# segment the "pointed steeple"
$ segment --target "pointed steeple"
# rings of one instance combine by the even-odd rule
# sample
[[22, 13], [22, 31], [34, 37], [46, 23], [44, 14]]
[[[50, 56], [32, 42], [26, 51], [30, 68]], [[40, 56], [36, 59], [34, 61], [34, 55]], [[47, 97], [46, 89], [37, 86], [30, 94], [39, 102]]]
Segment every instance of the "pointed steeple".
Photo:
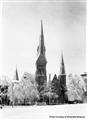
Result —
[[45, 51], [46, 51], [44, 43], [44, 38], [43, 27], [43, 23], [41, 19], [41, 32], [39, 45], [37, 49], [38, 55], [44, 55], [45, 57]]
[[40, 54], [45, 55], [45, 49], [44, 40], [43, 27], [43, 23], [41, 19], [41, 34], [40, 47]]
[[38, 54], [38, 58], [36, 62], [36, 64], [41, 65], [46, 65], [47, 61], [45, 55], [45, 51], [46, 51], [44, 43], [44, 39], [43, 28], [43, 24], [41, 19], [41, 30], [40, 41], [39, 45], [37, 49]]
[[14, 77], [14, 80], [19, 80], [19, 78], [17, 68], [16, 69]]
[[41, 36], [45, 36], [43, 34], [43, 23], [41, 19]]
[[61, 54], [61, 62], [60, 69], [60, 73], [61, 75], [65, 75], [66, 73], [65, 72], [65, 68], [63, 56], [63, 51]]
[[47, 62], [45, 54], [45, 50], [44, 39], [43, 26], [42, 19], [41, 21], [41, 29], [40, 40], [39, 45], [37, 50], [38, 54], [38, 57], [36, 61], [36, 68], [35, 79], [37, 83], [38, 87], [37, 85], [37, 90], [38, 90], [40, 94], [43, 89], [44, 91], [47, 84], [47, 75], [46, 66]]

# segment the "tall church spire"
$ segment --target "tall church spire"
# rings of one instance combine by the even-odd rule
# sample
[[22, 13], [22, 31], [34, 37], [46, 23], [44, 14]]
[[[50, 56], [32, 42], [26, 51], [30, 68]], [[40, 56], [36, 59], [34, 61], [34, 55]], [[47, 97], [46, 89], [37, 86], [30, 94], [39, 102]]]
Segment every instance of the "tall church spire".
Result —
[[60, 96], [60, 100], [58, 100], [62, 103], [65, 103], [66, 99], [66, 77], [65, 68], [63, 56], [63, 52], [61, 55], [61, 60], [60, 73], [59, 77], [60, 83], [60, 91], [61, 95]]
[[45, 50], [44, 39], [43, 26], [42, 19], [41, 22], [41, 29], [40, 42], [38, 47], [37, 50], [39, 54], [38, 53], [38, 57], [36, 61], [36, 78], [35, 79], [38, 85], [37, 90], [38, 88], [39, 93], [43, 88], [44, 90], [45, 85], [46, 87], [47, 81], [46, 68], [47, 61], [45, 55]]
[[39, 45], [37, 49], [38, 55], [44, 55], [45, 57], [45, 51], [46, 51], [44, 43], [44, 38], [43, 27], [43, 23], [41, 19], [41, 32]]
[[60, 69], [60, 73], [61, 75], [65, 75], [66, 73], [65, 72], [65, 68], [63, 56], [63, 51], [61, 54], [61, 62]]
[[41, 36], [43, 36], [43, 21], [41, 19]]
[[40, 54], [45, 55], [45, 49], [44, 40], [43, 27], [43, 23], [41, 19], [41, 36], [40, 40], [41, 38], [40, 43]]
[[16, 69], [14, 77], [14, 80], [19, 80], [19, 78], [17, 68]]

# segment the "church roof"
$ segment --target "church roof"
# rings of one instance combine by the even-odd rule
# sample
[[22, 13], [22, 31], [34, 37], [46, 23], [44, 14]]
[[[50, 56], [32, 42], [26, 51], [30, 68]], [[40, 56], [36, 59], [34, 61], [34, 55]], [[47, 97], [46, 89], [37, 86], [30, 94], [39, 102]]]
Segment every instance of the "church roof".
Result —
[[58, 81], [56, 73], [53, 78], [52, 83], [54, 83]]

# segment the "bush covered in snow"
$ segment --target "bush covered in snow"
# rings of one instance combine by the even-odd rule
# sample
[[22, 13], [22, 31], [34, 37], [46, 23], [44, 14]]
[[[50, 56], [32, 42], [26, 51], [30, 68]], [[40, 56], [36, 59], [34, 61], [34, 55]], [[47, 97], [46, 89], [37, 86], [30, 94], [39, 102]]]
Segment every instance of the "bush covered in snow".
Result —
[[71, 101], [83, 101], [84, 94], [85, 86], [84, 82], [82, 78], [80, 76], [76, 75], [69, 74], [67, 78], [68, 83], [67, 84], [67, 90], [68, 100]]

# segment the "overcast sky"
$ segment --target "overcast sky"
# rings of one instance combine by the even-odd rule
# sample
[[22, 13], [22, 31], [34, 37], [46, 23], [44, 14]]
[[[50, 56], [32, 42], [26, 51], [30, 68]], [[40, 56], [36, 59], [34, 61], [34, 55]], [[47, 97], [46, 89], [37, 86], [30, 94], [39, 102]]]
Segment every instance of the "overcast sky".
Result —
[[57, 75], [59, 74], [60, 64], [61, 51], [63, 51], [65, 65], [66, 73], [76, 73], [80, 74], [86, 71], [85, 58], [86, 54], [85, 50], [86, 46], [86, 40], [85, 23], [86, 15], [85, 17], [86, 12], [85, 7], [85, 2], [52, 2], [48, 1], [50, 2], [5, 2], [3, 3], [2, 12], [2, 32], [3, 30], [2, 39], [2, 47], [0, 47], [2, 49], [2, 53], [0, 52], [2, 56], [2, 67], [0, 67], [0, 76], [4, 75], [8, 76], [12, 78], [14, 74], [16, 67], [17, 66], [20, 77], [22, 76], [23, 72], [35, 73], [36, 68], [35, 64], [37, 57], [37, 47], [39, 43], [40, 36], [41, 30], [41, 18], [43, 21], [43, 25], [45, 42], [46, 50], [46, 57], [48, 62], [47, 65], [47, 73], [52, 73], [52, 74], [56, 73]]

